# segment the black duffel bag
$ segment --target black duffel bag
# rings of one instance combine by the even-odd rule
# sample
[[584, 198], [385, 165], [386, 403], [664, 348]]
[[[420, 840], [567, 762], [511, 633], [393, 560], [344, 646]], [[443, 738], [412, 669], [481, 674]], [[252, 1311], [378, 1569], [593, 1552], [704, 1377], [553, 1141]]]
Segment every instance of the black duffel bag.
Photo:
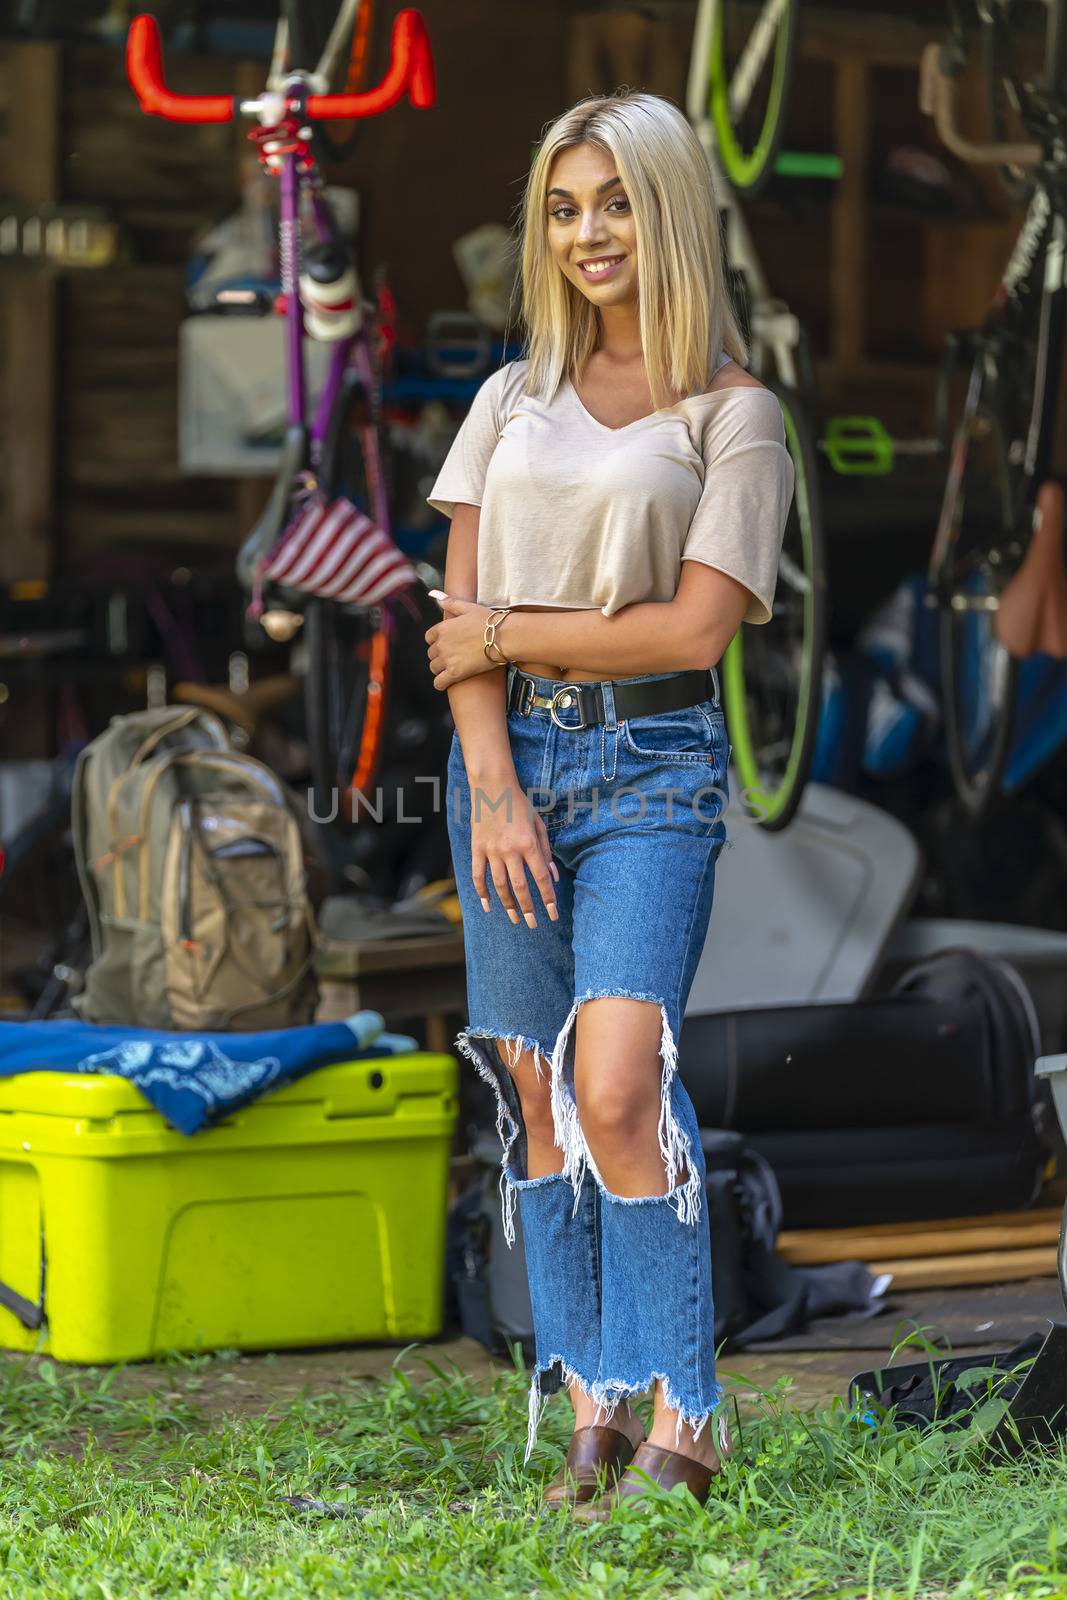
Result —
[[1045, 1102], [1035, 1083], [1033, 1066], [1042, 1049], [1037, 1021], [1025, 983], [1011, 965], [964, 948], [940, 953], [905, 972], [890, 995], [848, 1003], [774, 1007], [685, 1017], [679, 1043], [679, 1069], [702, 1126], [742, 1129], [750, 1145], [770, 1162], [781, 1189], [785, 1226], [840, 1226], [971, 1214], [1029, 1206], [1039, 1191], [1050, 1148], [1042, 1136]]

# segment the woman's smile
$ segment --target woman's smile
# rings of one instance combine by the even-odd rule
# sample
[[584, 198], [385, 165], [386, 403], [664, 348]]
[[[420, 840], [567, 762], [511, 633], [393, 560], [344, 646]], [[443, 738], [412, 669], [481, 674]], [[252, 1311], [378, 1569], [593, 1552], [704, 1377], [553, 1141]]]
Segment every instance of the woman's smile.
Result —
[[613, 255], [579, 261], [578, 266], [584, 277], [592, 281], [602, 281], [614, 276], [618, 269], [626, 259], [625, 255]]

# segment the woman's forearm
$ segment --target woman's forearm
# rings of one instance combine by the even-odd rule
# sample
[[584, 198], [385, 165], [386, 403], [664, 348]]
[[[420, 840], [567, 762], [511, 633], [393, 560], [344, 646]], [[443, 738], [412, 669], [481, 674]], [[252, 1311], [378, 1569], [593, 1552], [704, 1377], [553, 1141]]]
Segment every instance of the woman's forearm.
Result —
[[737, 624], [725, 616], [719, 624], [703, 615], [698, 621], [691, 606], [680, 605], [677, 599], [667, 602], [635, 602], [606, 618], [598, 608], [561, 612], [512, 611], [496, 629], [503, 653], [512, 661], [559, 661], [571, 669], [600, 673], [606, 677], [632, 673], [682, 670], [714, 666], [720, 658]]
[[453, 719], [460, 742], [468, 778], [472, 783], [499, 780], [505, 784], [514, 777], [514, 762], [508, 736], [504, 706], [504, 669], [500, 668], [461, 681], [447, 690]]
[[[449, 704], [462, 752], [468, 778], [472, 783], [498, 780], [505, 783], [514, 777], [514, 764], [508, 737], [504, 704], [504, 667], [455, 683], [448, 691]], [[477, 547], [479, 520], [479, 508], [461, 504], [456, 507], [447, 545], [444, 578], [446, 590], [460, 598], [475, 599], [477, 591]]]

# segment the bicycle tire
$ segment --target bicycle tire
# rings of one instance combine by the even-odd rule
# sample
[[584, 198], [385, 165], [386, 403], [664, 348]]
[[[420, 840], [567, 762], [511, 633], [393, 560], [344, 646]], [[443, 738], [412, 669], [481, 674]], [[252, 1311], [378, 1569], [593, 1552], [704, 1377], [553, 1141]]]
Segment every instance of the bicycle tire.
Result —
[[308, 745], [309, 769], [316, 821], [334, 823], [342, 814], [342, 794], [347, 791], [347, 776], [343, 775], [344, 746], [352, 740], [351, 725], [352, 705], [365, 703], [366, 668], [354, 651], [350, 651], [341, 624], [342, 608], [329, 600], [317, 599], [306, 602], [304, 613], [304, 641], [306, 650], [305, 693], [305, 727]]
[[306, 606], [304, 630], [306, 646], [305, 715], [311, 785], [316, 821], [358, 826], [365, 800], [368, 816], [374, 814], [376, 799], [371, 793], [381, 770], [387, 736], [392, 683], [392, 620], [387, 610], [377, 626], [373, 618], [379, 607], [349, 607], [319, 598]]
[[[794, 817], [811, 771], [821, 703], [828, 608], [825, 535], [815, 439], [804, 406], [795, 393], [773, 382], [770, 386], [782, 408], [787, 443], [795, 472], [794, 496], [785, 533], [772, 621], [756, 630], [738, 630], [723, 659], [723, 693], [728, 729], [745, 809], [768, 832], [782, 831]], [[781, 681], [795, 690], [795, 704], [777, 717], [774, 702]], [[766, 752], [785, 749], [780, 774]]]
[[758, 126], [747, 139], [736, 124], [729, 104], [730, 82], [727, 63], [728, 14], [737, 15], [729, 0], [722, 0], [716, 11], [710, 44], [708, 112], [714, 127], [718, 154], [724, 173], [736, 191], [756, 196], [771, 176], [784, 132], [795, 59], [798, 9], [797, 0], [785, 0], [775, 27], [773, 58], [765, 108]]
[[[988, 442], [986, 475], [973, 472], [971, 495], [979, 513], [965, 529], [961, 525], [967, 501], [967, 486], [961, 481], [960, 531], [931, 578], [939, 601], [942, 697], [946, 747], [954, 789], [967, 813], [976, 819], [986, 814], [999, 789], [1011, 741], [1017, 664], [995, 637], [983, 638], [982, 620], [993, 614], [972, 608], [979, 584], [993, 591], [1001, 582], [996, 563], [977, 558], [985, 544], [1012, 543], [1017, 523], [1016, 496], [1004, 429], [995, 411], [987, 405], [977, 404], [966, 441], [953, 433], [953, 451], [966, 447], [968, 464], [975, 460], [974, 444], [984, 438]], [[984, 681], [978, 685], [982, 714], [977, 734], [972, 715], [975, 661]]]

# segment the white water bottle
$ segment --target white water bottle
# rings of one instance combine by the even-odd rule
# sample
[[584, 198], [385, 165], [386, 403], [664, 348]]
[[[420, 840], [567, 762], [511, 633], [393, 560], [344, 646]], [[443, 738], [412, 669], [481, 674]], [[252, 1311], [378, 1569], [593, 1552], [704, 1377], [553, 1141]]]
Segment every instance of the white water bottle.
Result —
[[300, 276], [300, 291], [304, 309], [304, 323], [309, 336], [322, 341], [331, 342], [349, 338], [358, 331], [362, 322], [361, 293], [359, 281], [354, 265], [346, 252], [337, 246], [328, 243], [311, 247], [305, 253]]

